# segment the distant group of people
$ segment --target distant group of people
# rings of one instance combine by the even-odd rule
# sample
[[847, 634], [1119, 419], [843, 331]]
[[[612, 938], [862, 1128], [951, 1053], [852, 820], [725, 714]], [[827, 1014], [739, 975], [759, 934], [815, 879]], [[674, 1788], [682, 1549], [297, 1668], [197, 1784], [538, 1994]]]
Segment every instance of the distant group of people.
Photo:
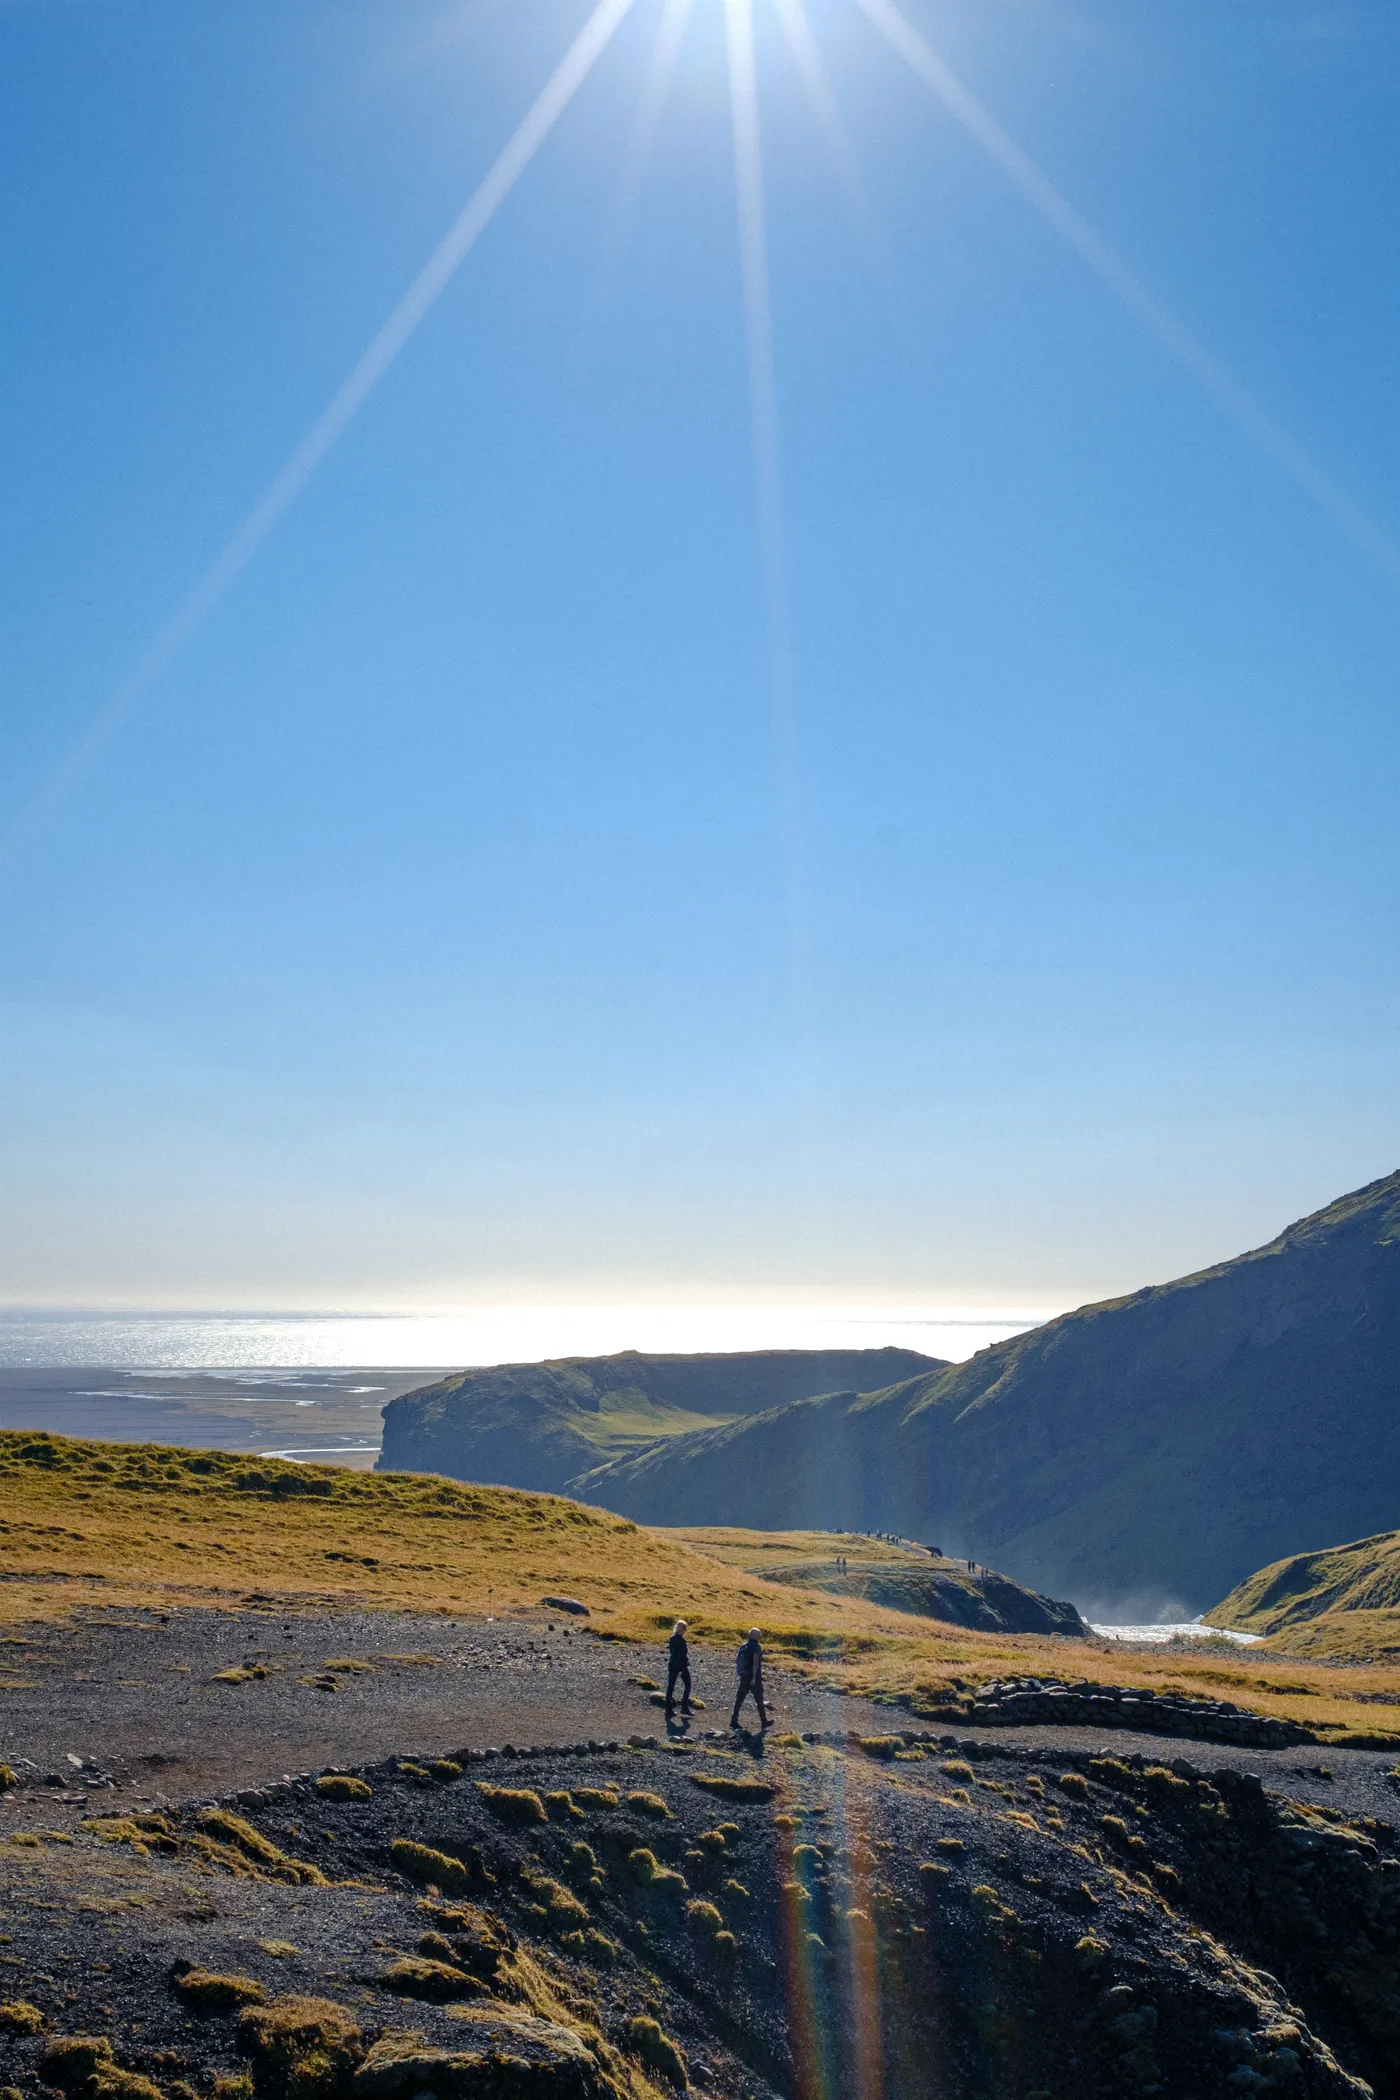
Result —
[[[760, 1728], [766, 1730], [769, 1724], [763, 1686], [763, 1655], [759, 1628], [752, 1627], [739, 1648], [735, 1658], [736, 1688], [730, 1728], [739, 1729], [741, 1708], [747, 1699], [752, 1698], [758, 1710]], [[669, 1639], [665, 1713], [668, 1721], [674, 1719], [676, 1694], [679, 1687], [681, 1695], [680, 1711], [683, 1717], [691, 1713], [692, 1687], [687, 1636], [688, 1622], [679, 1618]]]

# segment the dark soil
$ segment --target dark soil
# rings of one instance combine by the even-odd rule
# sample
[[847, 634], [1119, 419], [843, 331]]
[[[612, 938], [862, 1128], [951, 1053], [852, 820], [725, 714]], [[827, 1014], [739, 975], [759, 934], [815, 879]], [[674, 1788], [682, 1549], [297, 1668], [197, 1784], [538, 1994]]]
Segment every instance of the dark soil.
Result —
[[[0, 2083], [34, 2094], [59, 2076], [55, 2034], [108, 2037], [118, 2070], [141, 2074], [178, 2100], [253, 2068], [259, 2100], [367, 2100], [396, 2090], [392, 2036], [418, 2035], [404, 2095], [635, 2096], [678, 2075], [724, 2099], [1022, 2100], [1086, 2094], [1187, 2100], [1400, 2094], [1400, 1867], [1382, 1758], [1328, 1751], [1332, 1781], [1308, 1771], [1309, 1755], [1253, 1753], [1264, 1786], [1222, 1754], [1083, 1731], [1087, 1744], [883, 1733], [908, 1719], [832, 1701], [822, 1720], [799, 1720], [797, 1688], [780, 1684], [781, 1733], [708, 1740], [714, 1709], [696, 1718], [704, 1739], [669, 1744], [640, 1686], [639, 1652], [556, 1629], [377, 1620], [358, 1624], [363, 1654], [435, 1653], [452, 1667], [379, 1663], [332, 1694], [298, 1682], [311, 1668], [209, 1687], [207, 1670], [240, 1660], [248, 1622], [183, 1620], [43, 1635], [47, 1669], [21, 1664], [52, 1696], [6, 1694], [39, 1768], [62, 1759], [63, 1727], [87, 1721], [70, 1754], [98, 1759], [62, 1789], [37, 1768], [6, 1795], [0, 1861], [6, 1884], [1, 1998], [34, 2006], [47, 2024], [33, 2035], [0, 2031]], [[356, 2034], [300, 2069], [257, 2049], [248, 2013], [205, 2004], [180, 1965], [241, 1980], [271, 2002], [294, 1994], [335, 2001]], [[138, 1705], [106, 1700], [107, 1673], [154, 1675], [173, 1650], [203, 1671], [139, 1738]], [[185, 1744], [190, 1765], [154, 1768], [181, 1805], [136, 1823], [133, 1792], [103, 1783], [102, 1770]], [[355, 1621], [289, 1621], [297, 1664], [354, 1659]], [[290, 1752], [279, 1727], [338, 1746], [318, 1762], [359, 1770], [362, 1788], [323, 1788]], [[110, 2074], [95, 2073], [77, 2100], [122, 2100]], [[378, 1749], [397, 1728], [402, 1757]]]

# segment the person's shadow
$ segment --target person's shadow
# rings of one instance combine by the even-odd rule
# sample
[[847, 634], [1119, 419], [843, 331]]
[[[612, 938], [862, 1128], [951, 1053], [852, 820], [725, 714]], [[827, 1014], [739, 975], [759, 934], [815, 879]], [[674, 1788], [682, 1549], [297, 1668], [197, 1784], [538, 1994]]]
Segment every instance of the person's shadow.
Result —
[[738, 1749], [757, 1761], [762, 1761], [765, 1755], [765, 1736], [763, 1732], [741, 1725], [740, 1729], [732, 1734], [730, 1739]]
[[667, 1738], [684, 1739], [689, 1735], [692, 1723], [690, 1715], [673, 1716], [666, 1716], [665, 1723]]

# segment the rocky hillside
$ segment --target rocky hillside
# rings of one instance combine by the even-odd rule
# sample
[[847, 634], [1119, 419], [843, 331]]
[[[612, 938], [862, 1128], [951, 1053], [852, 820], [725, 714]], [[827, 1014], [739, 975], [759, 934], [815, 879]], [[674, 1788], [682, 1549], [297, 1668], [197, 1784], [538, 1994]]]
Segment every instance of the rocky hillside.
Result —
[[941, 1542], [1053, 1595], [1068, 1595], [1090, 1617], [1194, 1616], [1267, 1561], [1390, 1526], [1400, 1505], [1400, 1174], [1392, 1174], [1291, 1227], [1267, 1246], [1178, 1281], [1079, 1310], [954, 1365], [877, 1392], [826, 1394], [660, 1444], [591, 1472], [574, 1491], [643, 1522], [890, 1530]]
[[1400, 1655], [1400, 1532], [1390, 1531], [1332, 1548], [1292, 1556], [1257, 1571], [1211, 1611], [1211, 1624], [1268, 1637], [1276, 1648], [1292, 1653], [1355, 1660], [1387, 1659]]
[[631, 1351], [595, 1359], [571, 1359], [469, 1370], [396, 1398], [383, 1409], [384, 1439], [378, 1470], [436, 1472], [454, 1478], [550, 1492], [566, 1491], [575, 1478], [604, 1462], [687, 1432], [783, 1405], [815, 1393], [858, 1384], [867, 1389], [946, 1368], [942, 1362], [908, 1349], [737, 1352], [728, 1354], [646, 1355]]
[[924, 1730], [868, 1737], [811, 1731], [737, 1749], [712, 1737], [678, 1752], [637, 1738], [411, 1756], [248, 1784], [219, 1798], [144, 1806], [92, 1798], [77, 1829], [15, 1829], [54, 1810], [23, 1797], [0, 1853], [9, 1997], [0, 2009], [0, 2074], [9, 2092], [84, 2100], [489, 2100], [667, 2100], [693, 2089], [711, 2099], [1033, 2100], [1036, 2095], [1279, 2095], [1281, 2100], [1390, 2100], [1400, 2085], [1400, 2003], [1395, 1974], [1400, 1868], [1391, 1820], [1268, 1789], [1232, 1767], [1021, 1750]]

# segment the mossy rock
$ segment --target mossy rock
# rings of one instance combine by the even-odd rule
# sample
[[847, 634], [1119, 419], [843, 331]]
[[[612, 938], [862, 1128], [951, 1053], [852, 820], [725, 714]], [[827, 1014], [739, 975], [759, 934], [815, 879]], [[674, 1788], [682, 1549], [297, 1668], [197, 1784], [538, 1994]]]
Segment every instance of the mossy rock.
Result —
[[408, 1878], [423, 1885], [434, 1886], [448, 1893], [465, 1893], [472, 1885], [473, 1875], [468, 1865], [457, 1858], [411, 1840], [399, 1838], [391, 1842], [390, 1855], [393, 1865]]
[[112, 2044], [108, 2038], [87, 2036], [57, 2036], [49, 2044], [40, 2060], [39, 2069], [43, 2081], [65, 2093], [74, 2094], [88, 2091], [100, 2068], [115, 2068]]
[[523, 2012], [497, 2006], [465, 2009], [461, 2040], [438, 2045], [407, 2034], [386, 2036], [374, 2046], [353, 2077], [352, 2100], [414, 2100], [419, 2093], [432, 2092], [438, 2100], [600, 2100], [613, 2089], [595, 2057], [578, 2033], [560, 2024]]
[[682, 2090], [688, 2087], [688, 2073], [685, 2059], [677, 2044], [665, 2032], [656, 2020], [646, 2016], [636, 2016], [629, 2020], [625, 2030], [628, 2043], [639, 2058], [673, 2085]]
[[580, 1900], [558, 1882], [548, 1877], [530, 1875], [526, 1884], [546, 1907], [553, 1929], [584, 1927], [590, 1922], [589, 1911]]
[[620, 1805], [620, 1796], [616, 1790], [609, 1788], [597, 1788], [589, 1786], [577, 1786], [572, 1789], [573, 1802], [584, 1810], [601, 1809], [616, 1810]]
[[548, 1815], [540, 1795], [531, 1789], [515, 1789], [499, 1787], [485, 1782], [476, 1782], [477, 1790], [486, 1806], [503, 1822], [521, 1827], [548, 1822]]
[[238, 2051], [250, 2060], [256, 2100], [329, 2100], [341, 2090], [365, 2053], [365, 2044], [353, 2011], [330, 2000], [286, 1995], [266, 2007], [248, 2009], [241, 2015], [237, 2035]]
[[105, 2037], [55, 2037], [45, 2051], [39, 2066], [41, 2079], [77, 2100], [164, 2100], [157, 2085], [140, 2074], [121, 2068], [115, 2061], [111, 2042]]
[[679, 1896], [687, 1892], [688, 1884], [682, 1874], [661, 1864], [649, 1848], [636, 1848], [628, 1855], [627, 1864], [632, 1877], [639, 1885], [660, 1893]]
[[266, 2002], [267, 1994], [261, 1983], [249, 1977], [208, 1971], [188, 1964], [179, 1964], [170, 1975], [171, 1989], [192, 2009], [206, 2013], [223, 2013]]
[[366, 1801], [372, 1798], [373, 1789], [364, 1779], [348, 1774], [324, 1774], [315, 1781], [316, 1792], [321, 1798], [336, 1802]]
[[399, 1958], [374, 1979], [379, 1987], [396, 1995], [437, 2003], [445, 2003], [486, 1995], [486, 1984], [449, 1961], [421, 1956]]
[[654, 1792], [637, 1790], [626, 1795], [626, 1806], [635, 1813], [659, 1819], [673, 1819], [673, 1814], [665, 1798]]
[[0, 2003], [0, 2032], [21, 2035], [30, 2035], [40, 2032], [47, 2024], [46, 2017], [40, 2009], [28, 2001], [17, 1999]]

